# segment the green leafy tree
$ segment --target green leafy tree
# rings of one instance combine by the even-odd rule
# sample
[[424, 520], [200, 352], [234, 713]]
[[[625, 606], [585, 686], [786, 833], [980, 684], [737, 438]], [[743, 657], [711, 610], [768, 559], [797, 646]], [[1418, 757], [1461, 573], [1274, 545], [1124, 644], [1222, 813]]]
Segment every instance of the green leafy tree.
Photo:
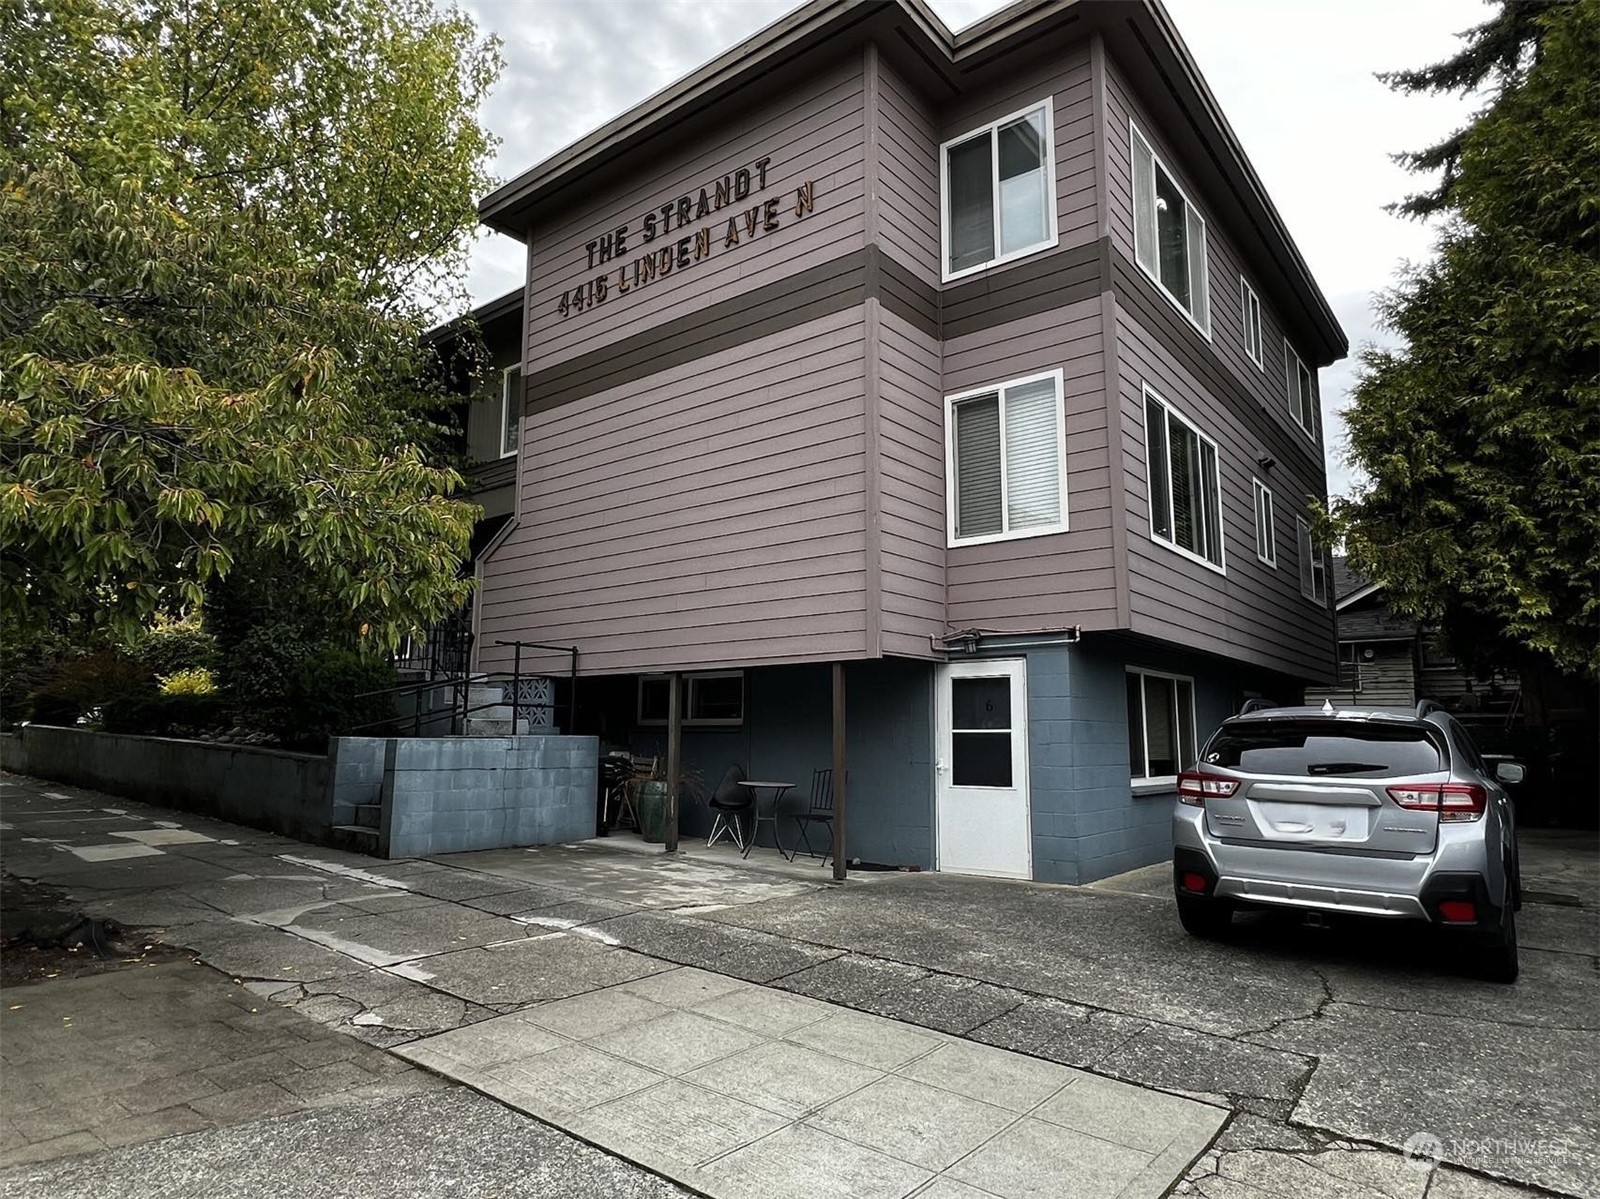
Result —
[[1538, 6], [1508, 0], [1501, 15], [1476, 31], [1458, 56], [1429, 69], [1392, 77], [1405, 90], [1489, 87], [1493, 99], [1465, 131], [1413, 159], [1416, 166], [1443, 168], [1438, 187], [1410, 207], [1446, 215], [1433, 260], [1409, 270], [1382, 302], [1381, 315], [1404, 347], [1364, 352], [1349, 414], [1351, 462], [1367, 479], [1352, 500], [1334, 506], [1332, 531], [1343, 537], [1353, 565], [1383, 583], [1392, 607], [1439, 623], [1455, 649], [1481, 662], [1600, 675], [1600, 70], [1600, 0]]
[[463, 481], [440, 449], [442, 382], [419, 336], [440, 304], [458, 300], [491, 144], [476, 109], [501, 66], [497, 48], [463, 15], [404, 0], [0, 0], [0, 549], [0, 604], [37, 622], [78, 614], [125, 623], [197, 605], [211, 585], [243, 564], [270, 562], [347, 616], [348, 628], [389, 636], [438, 616], [465, 597], [458, 570], [477, 510], [454, 496]]

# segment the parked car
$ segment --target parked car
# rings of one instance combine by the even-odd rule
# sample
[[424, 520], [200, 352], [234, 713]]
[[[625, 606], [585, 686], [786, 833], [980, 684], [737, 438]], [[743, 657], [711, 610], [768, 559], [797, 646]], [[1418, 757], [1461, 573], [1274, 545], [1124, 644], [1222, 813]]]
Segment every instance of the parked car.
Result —
[[1522, 765], [1508, 760], [1489, 767], [1457, 720], [1428, 700], [1413, 713], [1306, 707], [1274, 707], [1256, 699], [1218, 728], [1201, 748], [1196, 766], [1180, 775], [1173, 821], [1175, 898], [1181, 923], [1194, 936], [1215, 937], [1224, 931], [1240, 908], [1272, 908], [1428, 922], [1459, 942], [1483, 977], [1509, 984], [1519, 973], [1515, 913], [1521, 904], [1514, 812], [1504, 785], [1521, 781]]

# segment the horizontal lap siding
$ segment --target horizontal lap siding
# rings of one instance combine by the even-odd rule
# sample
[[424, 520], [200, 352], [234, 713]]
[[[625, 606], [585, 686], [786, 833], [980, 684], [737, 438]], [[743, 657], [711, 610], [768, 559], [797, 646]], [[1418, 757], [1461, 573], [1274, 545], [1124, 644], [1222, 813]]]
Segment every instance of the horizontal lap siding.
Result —
[[[1223, 221], [1231, 208], [1199, 193], [1172, 144], [1137, 101], [1113, 61], [1107, 60], [1108, 141], [1107, 158], [1111, 241], [1134, 263], [1130, 116], [1206, 220], [1211, 350], [1236, 381], [1240, 392], [1264, 409], [1295, 441], [1294, 453], [1321, 464], [1324, 451], [1298, 426], [1289, 407], [1284, 342], [1286, 331], [1271, 298], [1270, 281], [1255, 269], [1243, 272], [1262, 305], [1263, 367], [1258, 367], [1245, 351], [1240, 280], [1244, 259]], [[1315, 365], [1308, 360], [1317, 393], [1321, 394]]]
[[504, 668], [510, 656], [495, 640], [519, 639], [578, 646], [583, 673], [609, 673], [834, 659], [862, 654], [865, 632], [864, 462], [862, 448], [862, 312], [856, 307], [525, 418], [520, 524], [486, 563], [479, 629], [482, 669]]
[[939, 149], [939, 131], [927, 102], [880, 60], [879, 87], [879, 229], [883, 251], [935, 288], [940, 282]]
[[[710, 144], [701, 143], [663, 162], [647, 162], [627, 183], [614, 186], [574, 214], [532, 229], [528, 270], [531, 283], [525, 354], [532, 373], [816, 264], [860, 248], [864, 238], [863, 95], [860, 57], [851, 56], [820, 75], [805, 91], [761, 107]], [[614, 285], [617, 269], [650, 250], [664, 249], [703, 227], [712, 233], [712, 256], [619, 296], [613, 289], [604, 303], [564, 317], [557, 309], [561, 293], [608, 269]], [[769, 155], [768, 187], [703, 219], [644, 242], [640, 217], [679, 196], [697, 193], [724, 175]], [[779, 200], [779, 229], [746, 239], [741, 219], [741, 245], [725, 248], [722, 241], [727, 220], [768, 199]], [[591, 270], [585, 244], [624, 223], [630, 225], [627, 252]], [[801, 218], [794, 217], [795, 188], [809, 179], [815, 183], [815, 210]]]
[[1111, 511], [1111, 453], [1108, 439], [1101, 310], [1098, 298], [945, 342], [944, 391], [951, 394], [1058, 367], [1064, 372], [1064, 414], [1067, 449], [1068, 533], [947, 549], [948, 620], [952, 628], [1020, 629], [1076, 625], [1096, 629], [1116, 626], [1116, 592]]
[[1025, 108], [1048, 95], [1052, 99], [1059, 250], [1090, 243], [1098, 238], [1094, 167], [1094, 125], [1093, 92], [1088, 46], [1085, 41], [1046, 61], [1022, 67], [1008, 77], [1003, 86], [958, 99], [942, 113], [940, 144], [958, 137], [972, 129]]
[[[1129, 592], [1132, 630], [1197, 649], [1241, 659], [1302, 677], [1321, 678], [1332, 673], [1333, 614], [1301, 596], [1295, 517], [1307, 514], [1306, 495], [1322, 493], [1323, 475], [1297, 460], [1280, 459], [1270, 472], [1257, 466], [1259, 440], [1232, 405], [1221, 402], [1179, 363], [1163, 344], [1119, 305], [1117, 319], [1117, 378], [1121, 411], [1121, 463], [1128, 507]], [[1142, 386], [1147, 385], [1217, 444], [1226, 574], [1219, 574], [1151, 539]], [[1256, 560], [1252, 477], [1259, 476], [1274, 490], [1276, 570]]]
[[943, 430], [939, 343], [891, 313], [880, 314], [879, 377], [879, 437], [881, 622], [884, 652], [891, 655], [930, 656], [930, 637], [945, 632], [945, 546]]

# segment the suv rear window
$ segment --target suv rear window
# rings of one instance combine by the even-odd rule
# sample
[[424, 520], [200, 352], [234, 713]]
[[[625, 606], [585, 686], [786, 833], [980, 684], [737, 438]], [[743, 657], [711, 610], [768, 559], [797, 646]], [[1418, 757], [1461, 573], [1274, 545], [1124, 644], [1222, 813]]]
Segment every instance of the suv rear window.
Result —
[[1360, 724], [1348, 721], [1282, 721], [1223, 726], [1208, 745], [1203, 755], [1204, 762], [1252, 773], [1286, 775], [1377, 777], [1433, 773], [1444, 768], [1445, 756], [1436, 740], [1425, 730], [1413, 727]]

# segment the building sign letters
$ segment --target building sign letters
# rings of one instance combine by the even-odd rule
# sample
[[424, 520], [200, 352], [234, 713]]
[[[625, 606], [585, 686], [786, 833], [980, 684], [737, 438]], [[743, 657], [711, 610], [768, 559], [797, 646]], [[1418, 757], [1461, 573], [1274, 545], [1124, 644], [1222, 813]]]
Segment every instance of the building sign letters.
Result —
[[[746, 167], [741, 167], [693, 193], [680, 196], [584, 244], [588, 270], [599, 272], [561, 293], [556, 310], [566, 318], [604, 304], [609, 296], [626, 294], [708, 258], [715, 250], [726, 252], [765, 234], [776, 232], [785, 219], [798, 221], [814, 209], [814, 181], [806, 181], [796, 188], [791, 205], [779, 196], [749, 201], [767, 189], [770, 157], [762, 157]], [[728, 209], [736, 209], [724, 219], [711, 219]]]

